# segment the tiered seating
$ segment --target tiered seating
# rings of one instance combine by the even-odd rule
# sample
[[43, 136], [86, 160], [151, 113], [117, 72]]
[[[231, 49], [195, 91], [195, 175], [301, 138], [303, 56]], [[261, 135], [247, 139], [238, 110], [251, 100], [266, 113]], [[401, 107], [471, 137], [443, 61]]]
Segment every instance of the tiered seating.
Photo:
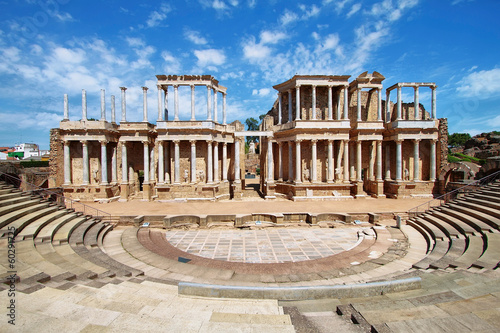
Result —
[[407, 224], [415, 228], [427, 239], [428, 245], [427, 257], [412, 266], [415, 268], [424, 269], [468, 268], [472, 267], [492, 269], [497, 267], [500, 261], [500, 232], [500, 183], [496, 182], [481, 189], [449, 202], [439, 207], [434, 208], [414, 218], [408, 220]]

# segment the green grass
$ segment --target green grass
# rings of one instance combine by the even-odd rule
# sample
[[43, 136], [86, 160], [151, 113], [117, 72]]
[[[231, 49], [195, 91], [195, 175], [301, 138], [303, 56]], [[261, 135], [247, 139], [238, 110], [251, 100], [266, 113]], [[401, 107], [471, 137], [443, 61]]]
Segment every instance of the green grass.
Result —
[[448, 162], [451, 163], [463, 161], [466, 162], [470, 162], [482, 165], [486, 163], [486, 160], [473, 157], [460, 153], [455, 153], [451, 154], [448, 154]]

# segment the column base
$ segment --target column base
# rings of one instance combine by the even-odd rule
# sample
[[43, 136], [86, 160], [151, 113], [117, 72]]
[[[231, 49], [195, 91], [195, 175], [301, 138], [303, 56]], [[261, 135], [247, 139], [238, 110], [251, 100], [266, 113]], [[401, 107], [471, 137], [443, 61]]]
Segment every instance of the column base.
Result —
[[152, 187], [150, 183], [146, 184], [143, 183], [143, 200], [148, 201], [152, 200], [151, 199], [151, 191]]

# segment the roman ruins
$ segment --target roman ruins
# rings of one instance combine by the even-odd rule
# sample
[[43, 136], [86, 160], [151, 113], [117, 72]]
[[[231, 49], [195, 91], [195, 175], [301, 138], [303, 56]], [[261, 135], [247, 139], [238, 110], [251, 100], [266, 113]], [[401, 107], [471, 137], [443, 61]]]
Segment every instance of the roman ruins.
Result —
[[[117, 199], [122, 200], [136, 199], [166, 201], [239, 199], [243, 196], [245, 179], [245, 136], [260, 136], [261, 192], [270, 200], [280, 197], [295, 200], [337, 200], [367, 197], [430, 197], [438, 190], [437, 175], [443, 159], [442, 138], [447, 134], [436, 114], [436, 84], [424, 82], [397, 83], [386, 89], [386, 99], [382, 101], [383, 75], [365, 72], [349, 83], [350, 75], [297, 75], [285, 82], [274, 86], [278, 93], [277, 101], [264, 119], [258, 132], [247, 132], [238, 120], [227, 124], [226, 103], [227, 89], [210, 75], [157, 75], [158, 117], [155, 125], [148, 122], [147, 87], [143, 87], [143, 122], [127, 122], [126, 88], [121, 86], [121, 119], [118, 124], [115, 117], [115, 97], [111, 95], [111, 121], [106, 120], [105, 90], [101, 90], [101, 119], [88, 120], [86, 91], [82, 90], [82, 107], [81, 120], [70, 120], [67, 94], [64, 98], [64, 118], [57, 129], [51, 130], [51, 187], [62, 186], [66, 196], [84, 201]], [[195, 119], [195, 88], [206, 87], [206, 119]], [[184, 120], [179, 117], [179, 89], [191, 89], [190, 119]], [[420, 88], [431, 88], [430, 114], [419, 101]], [[402, 103], [402, 89], [413, 89], [413, 103]], [[174, 114], [169, 116], [168, 98], [173, 89]], [[398, 95], [396, 103], [390, 102], [390, 95], [394, 89]]]

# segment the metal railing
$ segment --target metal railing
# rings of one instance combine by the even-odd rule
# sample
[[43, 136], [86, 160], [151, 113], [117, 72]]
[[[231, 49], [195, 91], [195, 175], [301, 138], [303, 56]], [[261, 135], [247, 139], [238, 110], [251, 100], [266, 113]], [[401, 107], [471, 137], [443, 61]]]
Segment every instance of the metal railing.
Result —
[[68, 209], [72, 209], [76, 212], [80, 212], [85, 215], [92, 216], [103, 221], [111, 221], [111, 214], [93, 207], [89, 206], [77, 201], [64, 197], [63, 190], [62, 188], [54, 188], [46, 189], [20, 179], [11, 175], [1, 172], [0, 173], [0, 179], [13, 186], [20, 189], [29, 194], [41, 197], [45, 200], [52, 202]]
[[482, 187], [495, 181], [496, 180], [500, 179], [500, 170], [473, 182], [463, 186], [431, 200], [425, 203], [413, 208], [408, 211], [408, 218], [418, 217], [417, 216], [434, 207], [437, 207], [450, 201], [462, 196], [466, 195], [466, 194], [477, 190]]

